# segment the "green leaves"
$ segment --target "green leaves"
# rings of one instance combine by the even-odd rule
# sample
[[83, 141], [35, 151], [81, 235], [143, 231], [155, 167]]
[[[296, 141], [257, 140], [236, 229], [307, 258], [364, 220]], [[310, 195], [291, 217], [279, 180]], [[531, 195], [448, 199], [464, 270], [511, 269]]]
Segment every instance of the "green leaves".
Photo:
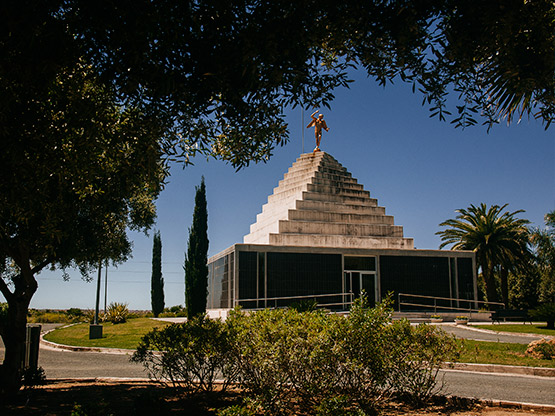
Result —
[[[516, 218], [516, 214], [523, 213], [523, 209], [512, 212], [504, 211], [508, 204], [501, 206], [493, 205], [489, 208], [483, 203], [478, 206], [472, 205], [468, 208], [456, 210], [460, 214], [455, 218], [443, 222], [439, 225], [447, 229], [435, 233], [443, 239], [440, 249], [452, 243], [452, 249], [471, 250], [475, 252], [478, 265], [482, 270], [485, 282], [488, 301], [496, 302], [498, 298], [494, 272], [500, 268], [506, 270], [517, 270], [519, 266], [524, 267], [530, 258], [528, 220]], [[508, 294], [504, 283], [502, 289], [503, 301], [508, 306]], [[501, 273], [502, 279], [506, 282], [507, 274]]]

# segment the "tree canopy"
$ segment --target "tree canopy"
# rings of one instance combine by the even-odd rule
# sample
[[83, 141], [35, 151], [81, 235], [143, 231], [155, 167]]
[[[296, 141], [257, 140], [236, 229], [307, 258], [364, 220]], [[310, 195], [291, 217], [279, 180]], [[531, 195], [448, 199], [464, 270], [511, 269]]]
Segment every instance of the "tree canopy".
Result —
[[509, 121], [531, 113], [549, 127], [555, 113], [555, 5], [549, 0], [467, 1], [442, 0], [358, 1], [268, 1], [232, 0], [224, 2], [123, 0], [116, 3], [102, 0], [93, 3], [81, 0], [32, 1], [10, 2], [2, 7], [3, 29], [0, 48], [3, 57], [0, 69], [2, 100], [0, 119], [3, 125], [13, 123], [8, 111], [18, 97], [21, 104], [42, 101], [50, 84], [81, 60], [92, 68], [104, 83], [113, 87], [121, 104], [138, 109], [164, 123], [164, 152], [186, 161], [199, 152], [224, 158], [238, 168], [268, 158], [274, 146], [287, 141], [287, 127], [282, 113], [284, 106], [302, 104], [308, 107], [331, 103], [334, 88], [348, 85], [346, 68], [357, 65], [382, 84], [399, 80], [412, 83], [433, 115], [464, 127], [483, 121], [490, 126], [505, 118]]

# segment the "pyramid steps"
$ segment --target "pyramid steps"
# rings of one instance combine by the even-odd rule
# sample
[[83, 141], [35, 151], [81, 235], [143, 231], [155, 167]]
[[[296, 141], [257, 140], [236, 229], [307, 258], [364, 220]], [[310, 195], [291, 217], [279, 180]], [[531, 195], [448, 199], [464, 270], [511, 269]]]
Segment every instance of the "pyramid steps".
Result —
[[336, 223], [313, 221], [298, 221], [280, 220], [278, 229], [279, 233], [286, 234], [329, 234], [338, 235], [361, 236], [399, 237], [403, 237], [402, 227], [398, 226], [375, 224], [360, 224]]
[[294, 207], [298, 210], [308, 210], [324, 212], [332, 212], [349, 214], [350, 213], [356, 214], [377, 215], [385, 215], [385, 208], [377, 206], [377, 200], [375, 205], [342, 204], [340, 203], [320, 201], [310, 200], [297, 200]]
[[350, 196], [342, 194], [324, 194], [319, 192], [303, 191], [302, 194], [302, 200], [308, 200], [330, 202], [344, 203], [356, 205], [371, 206], [377, 206], [377, 200], [369, 198], [370, 197], [365, 198], [362, 196], [355, 196], [357, 195]]
[[369, 249], [413, 249], [413, 240], [405, 238], [381, 237], [369, 236], [365, 237], [359, 236], [330, 235], [318, 236], [314, 236], [302, 234], [270, 234], [268, 240], [270, 245], [287, 246], [320, 247], [362, 248]]
[[289, 210], [288, 215], [289, 220], [312, 221], [335, 223], [366, 224], [374, 224], [393, 225], [394, 221], [392, 216], [366, 214], [348, 213], [344, 213], [332, 211], [306, 210], [297, 209], [295, 210]]
[[413, 248], [412, 239], [403, 238], [403, 227], [394, 225], [393, 217], [385, 214], [385, 208], [379, 207], [376, 199], [370, 198], [370, 194], [346, 169], [327, 153], [319, 152], [304, 154], [289, 168], [256, 218], [256, 222], [251, 225], [249, 234], [244, 237], [244, 243], [298, 246], [361, 248]]

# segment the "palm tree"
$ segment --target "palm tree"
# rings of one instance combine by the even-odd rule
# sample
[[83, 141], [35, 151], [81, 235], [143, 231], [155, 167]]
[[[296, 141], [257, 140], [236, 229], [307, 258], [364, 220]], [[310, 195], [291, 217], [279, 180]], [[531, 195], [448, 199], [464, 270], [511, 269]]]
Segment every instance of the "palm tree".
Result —
[[450, 228], [435, 233], [443, 240], [440, 249], [452, 243], [452, 250], [471, 250], [475, 252], [477, 264], [481, 269], [484, 280], [487, 300], [491, 302], [497, 302], [498, 298], [495, 272], [499, 271], [503, 301], [508, 305], [508, 291], [507, 276], [509, 271], [514, 270], [527, 263], [530, 253], [528, 245], [529, 239], [528, 220], [515, 218], [516, 215], [525, 211], [503, 212], [508, 204], [501, 206], [493, 205], [489, 208], [483, 203], [478, 206], [471, 205], [466, 209], [456, 210], [460, 214], [454, 219], [449, 219], [439, 225]]
[[531, 238], [536, 254], [536, 264], [541, 277], [540, 290], [540, 301], [555, 301], [555, 209], [545, 215], [545, 229], [534, 229], [532, 233]]

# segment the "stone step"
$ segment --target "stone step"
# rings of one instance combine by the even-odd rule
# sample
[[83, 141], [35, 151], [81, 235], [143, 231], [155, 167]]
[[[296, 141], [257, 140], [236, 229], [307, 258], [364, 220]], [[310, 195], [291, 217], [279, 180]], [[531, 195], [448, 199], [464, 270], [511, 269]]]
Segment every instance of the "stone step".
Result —
[[350, 182], [333, 180], [326, 178], [322, 178], [313, 177], [310, 182], [314, 185], [319, 185], [323, 186], [336, 187], [348, 189], [364, 191], [363, 185], [356, 182]]
[[268, 196], [268, 200], [267, 205], [277, 204], [281, 204], [285, 201], [292, 199], [302, 199], [303, 192], [307, 192], [306, 188], [308, 184], [307, 184], [294, 188], [281, 190], [278, 192]]
[[354, 214], [307, 210], [290, 209], [288, 210], [276, 210], [269, 213], [265, 212], [257, 215], [256, 222], [250, 226], [250, 233], [259, 232], [278, 232], [278, 220], [284, 220], [331, 223], [367, 225], [394, 226], [394, 217], [383, 215]]
[[340, 202], [329, 202], [314, 200], [297, 200], [295, 204], [295, 208], [301, 210], [311, 210], [325, 212], [347, 213], [351, 213], [373, 215], [385, 215], [385, 207], [381, 207], [377, 206], [377, 199], [368, 199], [371, 203], [367, 205], [353, 204], [348, 204]]
[[316, 210], [305, 210], [298, 209], [289, 211], [286, 219], [293, 220], [316, 221], [322, 222], [331, 223], [369, 224], [384, 225], [394, 225], [394, 216], [378, 215], [345, 213], [318, 211]]
[[388, 225], [364, 224], [331, 223], [312, 221], [288, 220], [279, 220], [279, 234], [307, 234], [330, 235], [357, 236], [403, 237], [403, 230], [402, 226]]
[[308, 165], [295, 166], [294, 168], [290, 168], [287, 173], [284, 174], [284, 179], [291, 179], [295, 177], [309, 174], [312, 175], [316, 172], [323, 174], [334, 175], [340, 177], [347, 178], [353, 178], [351, 174], [345, 170], [340, 169], [332, 166], [312, 165], [306, 164]]
[[290, 184], [295, 184], [301, 182], [308, 182], [312, 181], [312, 183], [326, 183], [330, 181], [333, 182], [343, 183], [349, 186], [358, 186], [362, 187], [363, 185], [358, 183], [358, 181], [350, 176], [343, 176], [334, 174], [324, 173], [312, 170], [307, 170], [304, 172], [300, 172], [286, 177], [278, 182], [278, 186], [284, 186]]
[[367, 249], [381, 248], [392, 249], [413, 249], [413, 239], [407, 238], [383, 237], [347, 236], [337, 235], [315, 235], [293, 234], [269, 234], [268, 244], [276, 245], [289, 246], [320, 247], [358, 248]]
[[314, 171], [314, 178], [317, 179], [325, 179], [335, 181], [339, 181], [347, 183], [358, 183], [357, 179], [352, 177], [351, 175], [339, 175], [330, 173], [326, 173], [318, 171]]
[[302, 198], [299, 199], [316, 201], [333, 202], [356, 205], [371, 206], [377, 206], [377, 200], [370, 198], [367, 196], [358, 196], [336, 195], [324, 193], [307, 191], [302, 191]]
[[288, 185], [289, 186], [279, 186], [273, 189], [273, 194], [271, 195], [275, 195], [288, 194], [297, 193], [308, 190], [308, 187], [309, 183], [300, 181], [296, 183]]
[[325, 194], [342, 195], [353, 197], [370, 197], [369, 191], [363, 190], [346, 188], [314, 184], [307, 184], [307, 189], [305, 190], [312, 192], [316, 192]]

